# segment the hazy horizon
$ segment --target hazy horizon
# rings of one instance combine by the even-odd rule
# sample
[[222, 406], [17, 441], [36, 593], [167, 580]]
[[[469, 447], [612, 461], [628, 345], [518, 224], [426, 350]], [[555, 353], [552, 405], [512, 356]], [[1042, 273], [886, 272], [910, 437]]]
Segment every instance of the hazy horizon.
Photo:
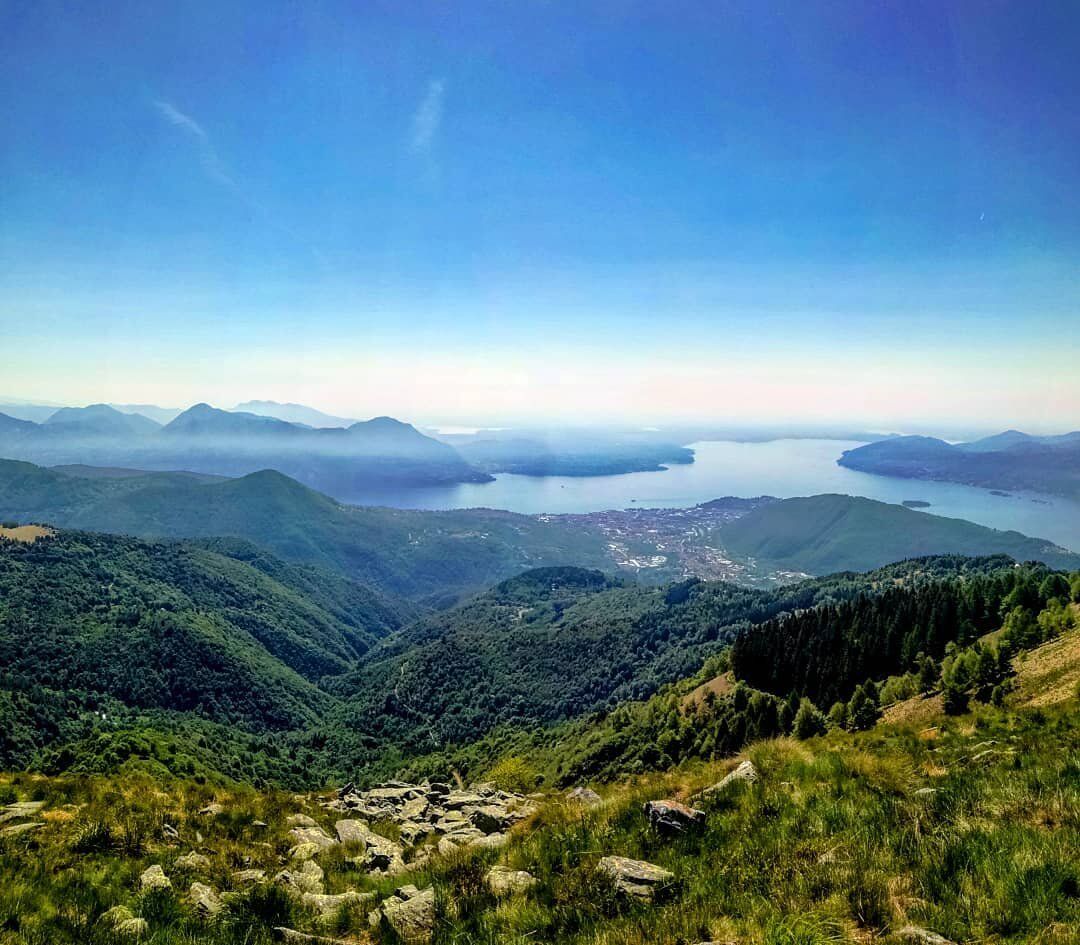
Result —
[[494, 7], [489, 4], [279, 8], [244, 3], [151, 10], [128, 4], [81, 10], [12, 5], [0, 14], [7, 79], [0, 88], [6, 133], [0, 156], [0, 305], [7, 391], [30, 401], [233, 405], [253, 397], [310, 404], [335, 415], [393, 415], [421, 424], [494, 425], [550, 423], [843, 425], [888, 430], [1060, 432], [1080, 428], [1080, 379], [1073, 340], [1080, 297], [1079, 61], [1074, 54], [1080, 11], [1068, 4], [935, 5], [651, 4], [628, 2], [595, 5]]

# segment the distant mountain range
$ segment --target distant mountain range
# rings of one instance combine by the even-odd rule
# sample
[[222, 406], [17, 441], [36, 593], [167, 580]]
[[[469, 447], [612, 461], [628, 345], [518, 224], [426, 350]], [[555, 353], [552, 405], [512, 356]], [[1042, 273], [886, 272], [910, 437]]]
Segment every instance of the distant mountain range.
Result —
[[345, 427], [317, 428], [259, 414], [222, 410], [198, 403], [162, 425], [138, 413], [125, 413], [103, 403], [82, 408], [59, 408], [40, 424], [0, 414], [0, 456], [47, 464], [142, 468], [149, 470], [183, 470], [235, 477], [271, 467], [327, 493], [346, 496], [368, 489], [390, 486], [427, 486], [488, 480], [492, 477], [468, 464], [452, 447], [424, 435], [410, 425], [385, 416]]
[[990, 489], [1032, 491], [1080, 499], [1080, 431], [1054, 436], [1033, 436], [1013, 429], [989, 437], [966, 443], [951, 444], [936, 438], [920, 436], [897, 437], [872, 443], [844, 452], [838, 461], [840, 465], [868, 473], [907, 478], [956, 482]]
[[317, 409], [305, 405], [293, 403], [282, 403], [264, 400], [252, 400], [240, 404], [233, 408], [235, 412], [243, 412], [276, 418], [290, 422], [318, 428], [329, 427], [349, 427], [358, 422], [355, 418], [351, 419], [327, 414]]

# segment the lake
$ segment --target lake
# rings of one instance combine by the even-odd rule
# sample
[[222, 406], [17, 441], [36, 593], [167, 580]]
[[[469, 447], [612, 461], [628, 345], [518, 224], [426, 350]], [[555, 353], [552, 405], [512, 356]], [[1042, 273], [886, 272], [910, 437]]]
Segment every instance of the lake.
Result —
[[662, 471], [599, 477], [533, 477], [503, 474], [488, 484], [466, 484], [430, 489], [407, 489], [354, 496], [354, 503], [425, 509], [488, 507], [527, 513], [575, 513], [640, 506], [665, 507], [691, 506], [717, 497], [771, 495], [783, 498], [828, 493], [858, 495], [893, 503], [916, 499], [929, 502], [928, 513], [961, 518], [999, 529], [1013, 529], [1028, 535], [1046, 538], [1073, 550], [1080, 550], [1080, 502], [1025, 492], [1000, 497], [987, 490], [955, 484], [875, 476], [837, 466], [836, 461], [842, 451], [862, 445], [858, 442], [806, 439], [783, 439], [760, 443], [712, 441], [694, 443], [695, 463]]

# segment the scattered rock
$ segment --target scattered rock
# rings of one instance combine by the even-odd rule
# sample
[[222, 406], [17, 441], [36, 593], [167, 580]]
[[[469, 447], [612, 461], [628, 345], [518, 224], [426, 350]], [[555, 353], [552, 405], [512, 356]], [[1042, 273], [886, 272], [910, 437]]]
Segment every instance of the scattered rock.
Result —
[[180, 837], [179, 833], [175, 826], [167, 823], [163, 825], [162, 832], [167, 839], [174, 841], [179, 841]]
[[99, 919], [99, 923], [111, 929], [114, 933], [135, 938], [145, 935], [148, 930], [148, 924], [145, 919], [135, 917], [131, 911], [126, 906], [116, 906], [103, 913]]
[[912, 925], [908, 925], [898, 930], [895, 935], [899, 940], [916, 945], [955, 945], [952, 941], [932, 931]]
[[319, 853], [322, 848], [318, 844], [311, 842], [301, 842], [292, 847], [289, 851], [290, 858], [299, 861], [309, 860]]
[[704, 812], [687, 806], [677, 801], [669, 799], [645, 802], [644, 813], [651, 827], [661, 834], [669, 836], [701, 829], [705, 826], [706, 816]]
[[323, 880], [325, 876], [323, 869], [311, 859], [303, 862], [302, 866], [293, 870], [285, 870], [277, 874], [275, 880], [283, 883], [303, 893], [322, 894], [324, 890]]
[[213, 802], [198, 811], [198, 815], [204, 817], [212, 817], [220, 815], [224, 813], [224, 808], [222, 804], [215, 802]]
[[650, 863], [617, 856], [606, 856], [599, 861], [598, 869], [613, 880], [616, 889], [622, 893], [643, 900], [652, 900], [656, 894], [674, 880], [674, 874]]
[[354, 943], [346, 940], [301, 932], [287, 927], [275, 927], [274, 932], [280, 937], [282, 941], [296, 945], [354, 945]]
[[42, 822], [29, 822], [28, 823], [18, 824], [0, 828], [0, 837], [8, 838], [23, 835], [37, 830], [45, 826]]
[[490, 891], [497, 896], [509, 895], [517, 893], [524, 893], [537, 884], [536, 878], [527, 871], [519, 870], [513, 870], [504, 866], [495, 866], [485, 875], [485, 882]]
[[46, 802], [42, 801], [25, 801], [13, 803], [5, 806], [0, 811], [0, 824], [8, 822], [12, 820], [28, 818], [36, 814], [44, 807]]
[[919, 797], [928, 796], [932, 796], [937, 793], [937, 789], [929, 787], [923, 787], [913, 792], [913, 795]]
[[375, 898], [373, 893], [362, 894], [352, 890], [335, 895], [311, 893], [303, 893], [301, 899], [304, 905], [320, 913], [321, 917], [329, 917], [334, 915], [341, 907], [354, 904], [359, 904]]
[[602, 803], [602, 799], [599, 794], [587, 787], [576, 787], [567, 793], [566, 798], [568, 801], [579, 804], [586, 807], [592, 807]]
[[700, 792], [699, 796], [707, 796], [722, 791], [735, 782], [745, 782], [752, 783], [758, 780], [758, 772], [750, 760], [744, 760], [732, 771], [725, 776], [722, 780]]
[[254, 868], [237, 871], [232, 874], [233, 883], [238, 886], [258, 884], [264, 882], [266, 878], [265, 870]]
[[216, 890], [205, 884], [198, 882], [192, 882], [189, 891], [189, 900], [197, 913], [204, 918], [213, 918], [220, 914], [224, 907], [222, 902]]
[[512, 819], [508, 811], [503, 807], [489, 804], [474, 809], [469, 818], [473, 826], [480, 830], [485, 834], [491, 834], [502, 831], [509, 827]]
[[146, 869], [140, 876], [140, 887], [142, 890], [165, 889], [170, 889], [172, 884], [160, 865], [154, 864]]
[[290, 830], [290, 835], [294, 837], [298, 842], [298, 844], [309, 843], [315, 844], [321, 850], [337, 845], [338, 841], [328, 835], [321, 827], [316, 826], [314, 827], [296, 827]]
[[174, 862], [175, 867], [184, 870], [196, 871], [209, 869], [210, 865], [210, 858], [193, 850], [176, 858]]
[[289, 826], [314, 828], [318, 826], [316, 821], [308, 815], [301, 813], [296, 813], [289, 816], [286, 821]]

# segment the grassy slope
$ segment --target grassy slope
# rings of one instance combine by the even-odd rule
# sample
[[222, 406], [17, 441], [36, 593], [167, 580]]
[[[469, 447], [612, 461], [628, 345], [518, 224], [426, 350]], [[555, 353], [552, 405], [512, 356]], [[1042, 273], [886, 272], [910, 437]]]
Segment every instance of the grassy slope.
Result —
[[720, 533], [722, 543], [736, 554], [755, 557], [781, 568], [823, 574], [849, 569], [864, 570], [911, 557], [938, 554], [958, 554], [971, 555], [1006, 554], [1020, 561], [1038, 560], [1057, 568], [1074, 569], [1080, 566], [1080, 557], [1041, 539], [1024, 536], [1018, 532], [994, 530], [962, 520], [942, 517], [864, 498], [836, 495], [822, 495], [770, 503], [725, 526]]
[[[552, 797], [506, 850], [460, 855], [393, 880], [373, 880], [353, 872], [338, 851], [321, 857], [331, 891], [357, 887], [384, 895], [401, 882], [434, 883], [440, 899], [435, 944], [506, 945], [679, 945], [708, 940], [766, 945], [864, 942], [912, 923], [962, 942], [1069, 944], [1077, 942], [1080, 922], [1080, 725], [1074, 700], [1054, 714], [992, 710], [941, 722], [932, 733], [908, 726], [886, 726], [858, 735], [839, 733], [801, 743], [786, 739], [755, 744], [747, 752], [762, 776], [756, 785], [740, 785], [704, 803], [709, 825], [702, 835], [667, 841], [648, 831], [640, 810], [645, 799], [689, 795], [718, 779], [735, 761], [693, 765], [607, 787], [603, 806], [586, 812]], [[0, 943], [110, 942], [95, 920], [108, 907], [123, 903], [150, 920], [151, 943], [270, 941], [269, 924], [311, 925], [314, 919], [272, 896], [240, 898], [220, 925], [201, 924], [183, 901], [183, 890], [194, 877], [173, 866], [197, 830], [204, 836], [198, 847], [212, 860], [202, 879], [228, 890], [234, 870], [248, 864], [274, 872], [283, 864], [288, 845], [285, 816], [301, 809], [332, 825], [310, 799], [171, 782], [158, 791], [146, 780], [108, 781], [15, 775], [0, 779], [2, 800], [45, 799], [44, 828], [28, 836], [0, 841]], [[607, 853], [645, 859], [672, 870], [677, 880], [653, 906], [622, 901], [595, 867]], [[483, 887], [482, 874], [497, 859], [534, 873], [540, 884], [528, 894], [498, 903]], [[135, 893], [138, 874], [154, 862], [175, 878], [175, 892], [151, 897]], [[331, 932], [369, 942], [364, 915], [358, 910], [337, 916]], [[209, 821], [195, 812], [213, 796], [225, 804], [226, 816]], [[171, 843], [161, 834], [164, 822], [177, 827], [185, 842]], [[107, 849], [93, 849], [104, 824], [114, 837]], [[377, 929], [370, 940], [390, 945], [392, 937]]]

